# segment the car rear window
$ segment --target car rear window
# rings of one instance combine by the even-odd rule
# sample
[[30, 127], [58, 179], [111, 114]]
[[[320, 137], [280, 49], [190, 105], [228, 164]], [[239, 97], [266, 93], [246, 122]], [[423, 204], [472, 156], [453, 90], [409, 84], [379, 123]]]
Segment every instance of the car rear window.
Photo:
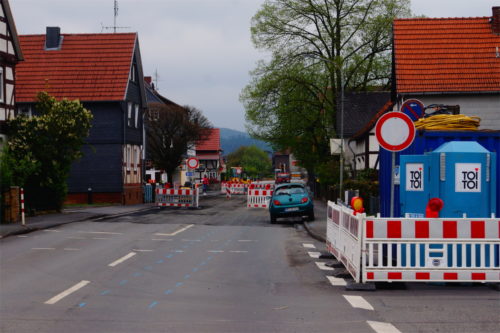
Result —
[[286, 187], [281, 187], [275, 191], [276, 195], [299, 194], [307, 193], [303, 187], [299, 186], [288, 186]]

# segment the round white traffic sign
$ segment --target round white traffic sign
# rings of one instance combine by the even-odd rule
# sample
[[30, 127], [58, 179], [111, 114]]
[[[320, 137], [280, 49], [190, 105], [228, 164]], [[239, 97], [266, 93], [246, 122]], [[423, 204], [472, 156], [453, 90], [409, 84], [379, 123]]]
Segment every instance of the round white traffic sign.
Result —
[[199, 160], [196, 158], [192, 158], [194, 157], [187, 159], [187, 166], [191, 169], [197, 169], [199, 166]]
[[402, 112], [388, 112], [380, 117], [376, 125], [375, 131], [376, 137], [379, 143], [384, 149], [395, 152], [403, 150], [410, 146], [415, 137], [415, 127], [410, 117]]

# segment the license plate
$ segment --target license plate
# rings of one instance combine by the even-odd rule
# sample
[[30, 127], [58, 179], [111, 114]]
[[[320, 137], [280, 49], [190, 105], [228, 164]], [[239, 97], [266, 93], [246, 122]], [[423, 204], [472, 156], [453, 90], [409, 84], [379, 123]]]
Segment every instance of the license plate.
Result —
[[297, 207], [293, 207], [291, 208], [285, 208], [285, 212], [288, 212], [299, 211], [299, 208]]

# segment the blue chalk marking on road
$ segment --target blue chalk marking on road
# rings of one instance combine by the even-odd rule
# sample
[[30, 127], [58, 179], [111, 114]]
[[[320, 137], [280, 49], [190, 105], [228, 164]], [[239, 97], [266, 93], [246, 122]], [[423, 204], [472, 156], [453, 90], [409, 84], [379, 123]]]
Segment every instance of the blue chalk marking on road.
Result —
[[169, 259], [173, 257], [175, 255], [172, 254], [168, 254], [170, 255], [167, 255], [164, 257]]
[[154, 308], [158, 303], [159, 302], [155, 301], [153, 302], [148, 306], [150, 310], [151, 309]]
[[151, 266], [145, 266], [144, 269], [147, 270], [152, 270], [153, 267]]
[[176, 287], [179, 287], [183, 285], [183, 282], [178, 282], [176, 285]]
[[184, 279], [189, 279], [190, 277], [189, 273], [188, 275], [187, 273], [184, 277]]
[[81, 309], [83, 307], [88, 303], [83, 302], [78, 305]]
[[167, 290], [163, 293], [166, 295], [172, 294], [173, 292], [174, 291], [170, 289], [168, 290]]
[[211, 256], [210, 255], [207, 259], [207, 261], [211, 260], [214, 258]]
[[207, 262], [205, 261], [201, 263], [200, 266], [203, 266], [207, 264]]
[[159, 260], [155, 263], [160, 264], [164, 262], [164, 261], [160, 259], [161, 260]]
[[189, 247], [189, 245], [184, 245], [185, 246], [181, 247], [185, 249]]
[[195, 267], [195, 268], [192, 269], [193, 272], [197, 272], [199, 269]]
[[106, 295], [110, 293], [110, 290], [106, 290], [104, 291], [103, 291], [99, 294], [102, 295]]
[[127, 280], [123, 280], [121, 281], [120, 281], [119, 285], [123, 286], [124, 285], [129, 281]]
[[138, 272], [137, 272], [133, 274], [134, 277], [138, 277], [142, 275], [142, 273]]

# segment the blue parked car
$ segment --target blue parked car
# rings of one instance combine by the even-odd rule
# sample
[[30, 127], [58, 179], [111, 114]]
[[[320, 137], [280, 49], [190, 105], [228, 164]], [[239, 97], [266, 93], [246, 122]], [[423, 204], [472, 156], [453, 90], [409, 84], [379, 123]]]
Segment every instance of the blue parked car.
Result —
[[307, 216], [310, 221], [315, 220], [314, 211], [314, 205], [312, 197], [305, 185], [300, 183], [286, 183], [275, 186], [275, 188], [269, 204], [270, 219], [271, 223], [276, 223], [277, 218], [282, 217]]

